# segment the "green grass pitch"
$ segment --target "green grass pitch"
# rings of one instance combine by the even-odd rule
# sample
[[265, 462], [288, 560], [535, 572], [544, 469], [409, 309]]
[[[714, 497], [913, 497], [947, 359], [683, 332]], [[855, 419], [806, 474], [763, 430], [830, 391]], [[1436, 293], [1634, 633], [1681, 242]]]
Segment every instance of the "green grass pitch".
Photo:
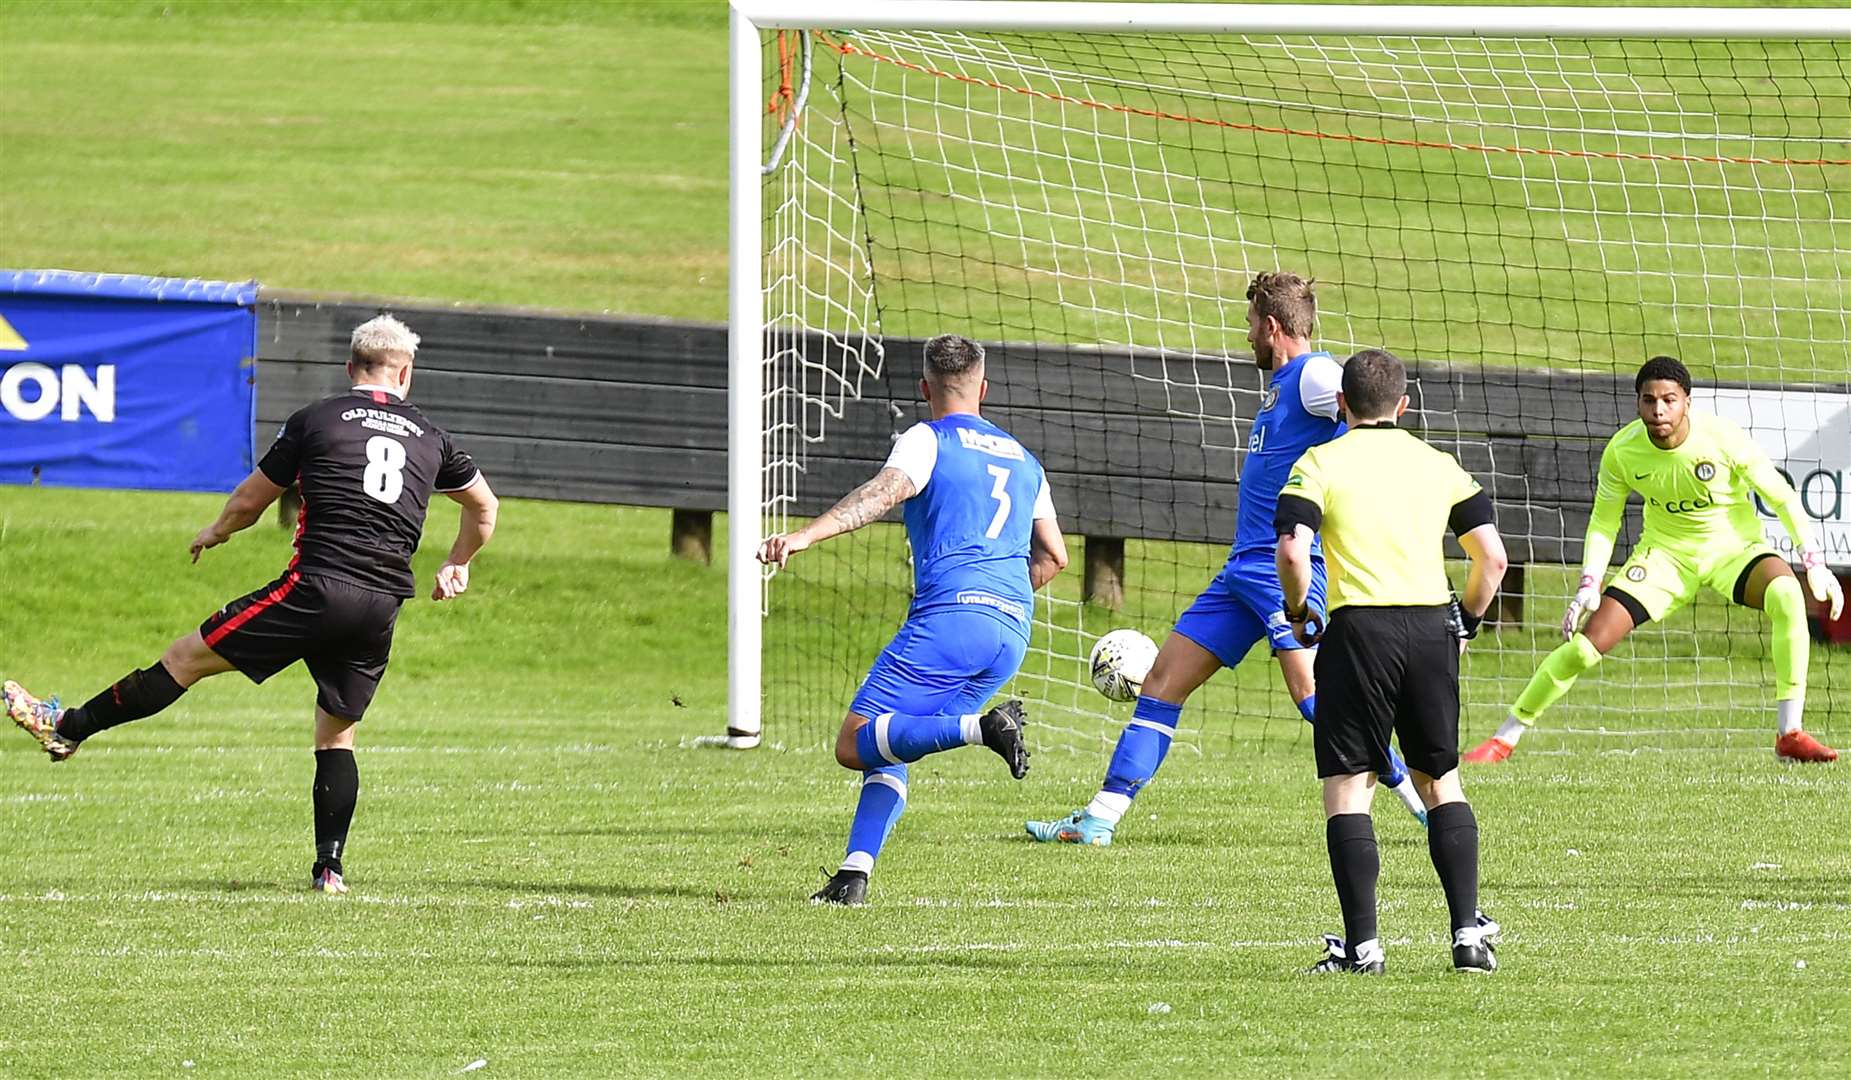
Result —
[[[0, 745], [0, 979], [9, 1000], [0, 1042], [0, 1075], [448, 1075], [485, 1058], [484, 1076], [809, 1074], [1070, 1075], [1153, 1069], [1180, 1075], [1831, 1075], [1851, 1066], [1851, 856], [1839, 837], [1851, 799], [1851, 773], [1782, 767], [1762, 753], [1525, 754], [1510, 768], [1467, 778], [1484, 828], [1484, 902], [1508, 927], [1503, 970], [1486, 980], [1447, 973], [1443, 907], [1419, 830], [1393, 804], [1379, 807], [1389, 979], [1319, 981], [1295, 974], [1336, 921], [1308, 747], [1300, 740], [1238, 736], [1172, 759], [1109, 851], [1037, 848], [1019, 833], [1023, 818], [1068, 810], [1097, 782], [1098, 756], [1041, 753], [1020, 785], [981, 749], [938, 756], [914, 767], [911, 807], [884, 856], [868, 909], [820, 910], [802, 901], [839, 856], [856, 785], [809, 736], [742, 754], [684, 748], [723, 715], [724, 574], [666, 556], [666, 513], [513, 501], [461, 604], [408, 604], [381, 699], [360, 732], [362, 790], [349, 863], [354, 894], [336, 901], [307, 892], [310, 683], [297, 668], [256, 689], [233, 674], [203, 683], [165, 714], [101, 736], [73, 761], [53, 767], [21, 734]], [[287, 534], [267, 521], [190, 567], [184, 549], [216, 498], [0, 488], [0, 674], [79, 698], [152, 656], [219, 603], [270, 578], [287, 558]], [[455, 524], [447, 504], [434, 514], [419, 574], [433, 572]]]
[[[913, 768], [912, 805], [882, 861], [869, 909], [820, 911], [802, 902], [840, 857], [856, 785], [823, 746], [845, 702], [844, 687], [803, 687], [809, 717], [748, 755], [688, 749], [724, 716], [724, 573], [666, 557], [667, 513], [512, 501], [462, 603], [408, 605], [379, 705], [360, 731], [362, 785], [345, 900], [308, 894], [311, 684], [298, 669], [255, 689], [233, 674], [207, 682], [163, 715], [108, 734], [55, 768], [22, 736], [0, 727], [0, 1077], [373, 1075], [496, 1076], [824, 1075], [1829, 1076], [1851, 1071], [1850, 773], [1778, 767], [1766, 749], [1762, 661], [1721, 676], [1669, 658], [1636, 683], [1680, 708], [1687, 734], [1661, 739], [1537, 732], [1511, 767], [1467, 778], [1484, 828], [1484, 904], [1508, 927], [1502, 972], [1481, 981], [1446, 974], [1443, 907], [1419, 831], [1390, 803], [1378, 811], [1389, 979], [1321, 981], [1296, 975], [1337, 920], [1303, 726], [1251, 714], [1174, 755], [1108, 852], [1038, 849], [1021, 836], [1022, 819], [1064, 812], [1091, 794], [1103, 758], [1043, 731], [1028, 780], [1013, 784], [982, 750], [936, 756]], [[725, 8], [712, 3], [18, 1], [0, 8], [0, 263], [259, 280], [278, 287], [720, 320], [725, 284]], [[287, 558], [287, 534], [266, 522], [190, 567], [184, 549], [217, 498], [0, 488], [0, 674], [78, 700], [154, 655], [219, 604], [272, 577]], [[1469, 663], [1487, 690], [1468, 703], [1468, 730], [1481, 736], [1549, 641], [1545, 614], [1531, 633]], [[872, 616], [816, 634], [814, 649], [870, 658], [891, 623]], [[1146, 581], [1126, 617], [1164, 625], [1193, 570]], [[1276, 683], [1263, 660], [1219, 678], [1203, 702], [1224, 709]], [[1587, 686], [1561, 712], [1584, 727], [1626, 713], [1629, 699]], [[816, 610], [898, 611], [839, 575]], [[447, 502], [436, 510], [419, 574], [434, 571], [456, 520]], [[1815, 663], [1814, 680], [1851, 687], [1851, 654]], [[1727, 617], [1712, 605], [1691, 616], [1707, 631]], [[1532, 592], [1563, 587], [1534, 567]], [[1152, 579], [1158, 552], [1132, 552]]]

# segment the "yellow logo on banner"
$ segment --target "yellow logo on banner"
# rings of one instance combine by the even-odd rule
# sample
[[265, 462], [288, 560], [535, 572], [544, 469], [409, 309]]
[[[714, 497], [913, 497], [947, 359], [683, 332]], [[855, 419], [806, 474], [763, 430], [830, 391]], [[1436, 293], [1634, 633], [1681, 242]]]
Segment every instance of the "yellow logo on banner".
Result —
[[28, 349], [28, 343], [21, 337], [4, 316], [0, 314], [0, 351], [24, 351]]

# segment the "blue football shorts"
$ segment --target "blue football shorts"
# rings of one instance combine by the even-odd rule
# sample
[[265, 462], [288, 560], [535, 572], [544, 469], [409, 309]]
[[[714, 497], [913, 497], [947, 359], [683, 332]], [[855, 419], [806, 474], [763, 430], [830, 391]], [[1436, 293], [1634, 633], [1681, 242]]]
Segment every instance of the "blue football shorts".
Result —
[[991, 697], [1017, 673], [1027, 649], [1025, 633], [983, 610], [974, 608], [967, 610], [940, 610], [907, 620], [878, 657], [851, 704], [851, 712], [870, 719], [890, 711], [919, 715], [966, 714], [981, 711]]
[[[1284, 598], [1272, 552], [1251, 552], [1232, 557], [1216, 577], [1176, 622], [1175, 631], [1208, 650], [1226, 667], [1237, 666], [1256, 643], [1267, 639], [1275, 652], [1305, 648], [1295, 638], [1283, 612]], [[1322, 556], [1313, 556], [1308, 605], [1320, 613], [1326, 610], [1326, 575]]]

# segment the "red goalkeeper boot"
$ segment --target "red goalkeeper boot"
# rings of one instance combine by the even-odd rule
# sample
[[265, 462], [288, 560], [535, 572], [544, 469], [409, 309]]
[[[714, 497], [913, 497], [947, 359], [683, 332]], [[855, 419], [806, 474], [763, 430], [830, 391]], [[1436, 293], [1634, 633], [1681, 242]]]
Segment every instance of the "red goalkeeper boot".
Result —
[[1471, 764], [1495, 764], [1503, 762], [1510, 757], [1514, 749], [1512, 745], [1496, 738], [1493, 736], [1462, 756], [1462, 761]]
[[1797, 730], [1778, 736], [1775, 746], [1775, 752], [1778, 760], [1785, 762], [1812, 763], [1830, 763], [1836, 761], [1838, 754], [1834, 749], [1820, 742], [1804, 730]]

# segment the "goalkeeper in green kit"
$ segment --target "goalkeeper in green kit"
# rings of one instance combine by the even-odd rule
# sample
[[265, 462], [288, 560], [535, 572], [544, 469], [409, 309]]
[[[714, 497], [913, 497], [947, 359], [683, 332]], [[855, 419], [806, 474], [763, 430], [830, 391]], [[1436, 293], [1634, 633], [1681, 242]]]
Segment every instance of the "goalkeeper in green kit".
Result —
[[[1845, 603], [1842, 587], [1824, 564], [1820, 545], [1805, 525], [1798, 495], [1765, 454], [1739, 427], [1720, 417], [1690, 410], [1690, 374], [1679, 360], [1659, 355], [1644, 364], [1636, 378], [1638, 418], [1612, 437], [1602, 454], [1579, 586], [1561, 625], [1567, 641], [1545, 659], [1494, 736], [1463, 756], [1465, 762], [1489, 765], [1508, 758], [1529, 726], [1638, 625], [1668, 617], [1707, 587], [1739, 605], [1765, 611], [1771, 621], [1778, 733], [1774, 749], [1780, 760], [1823, 763], [1835, 761], [1838, 753], [1802, 730], [1802, 715], [1810, 648], [1802, 586], [1787, 563], [1764, 539], [1752, 504], [1755, 493], [1772, 506], [1793, 541], [1811, 593], [1838, 619]], [[1644, 500], [1644, 527], [1638, 547], [1601, 594], [1597, 584], [1611, 557], [1628, 493], [1637, 491]]]

